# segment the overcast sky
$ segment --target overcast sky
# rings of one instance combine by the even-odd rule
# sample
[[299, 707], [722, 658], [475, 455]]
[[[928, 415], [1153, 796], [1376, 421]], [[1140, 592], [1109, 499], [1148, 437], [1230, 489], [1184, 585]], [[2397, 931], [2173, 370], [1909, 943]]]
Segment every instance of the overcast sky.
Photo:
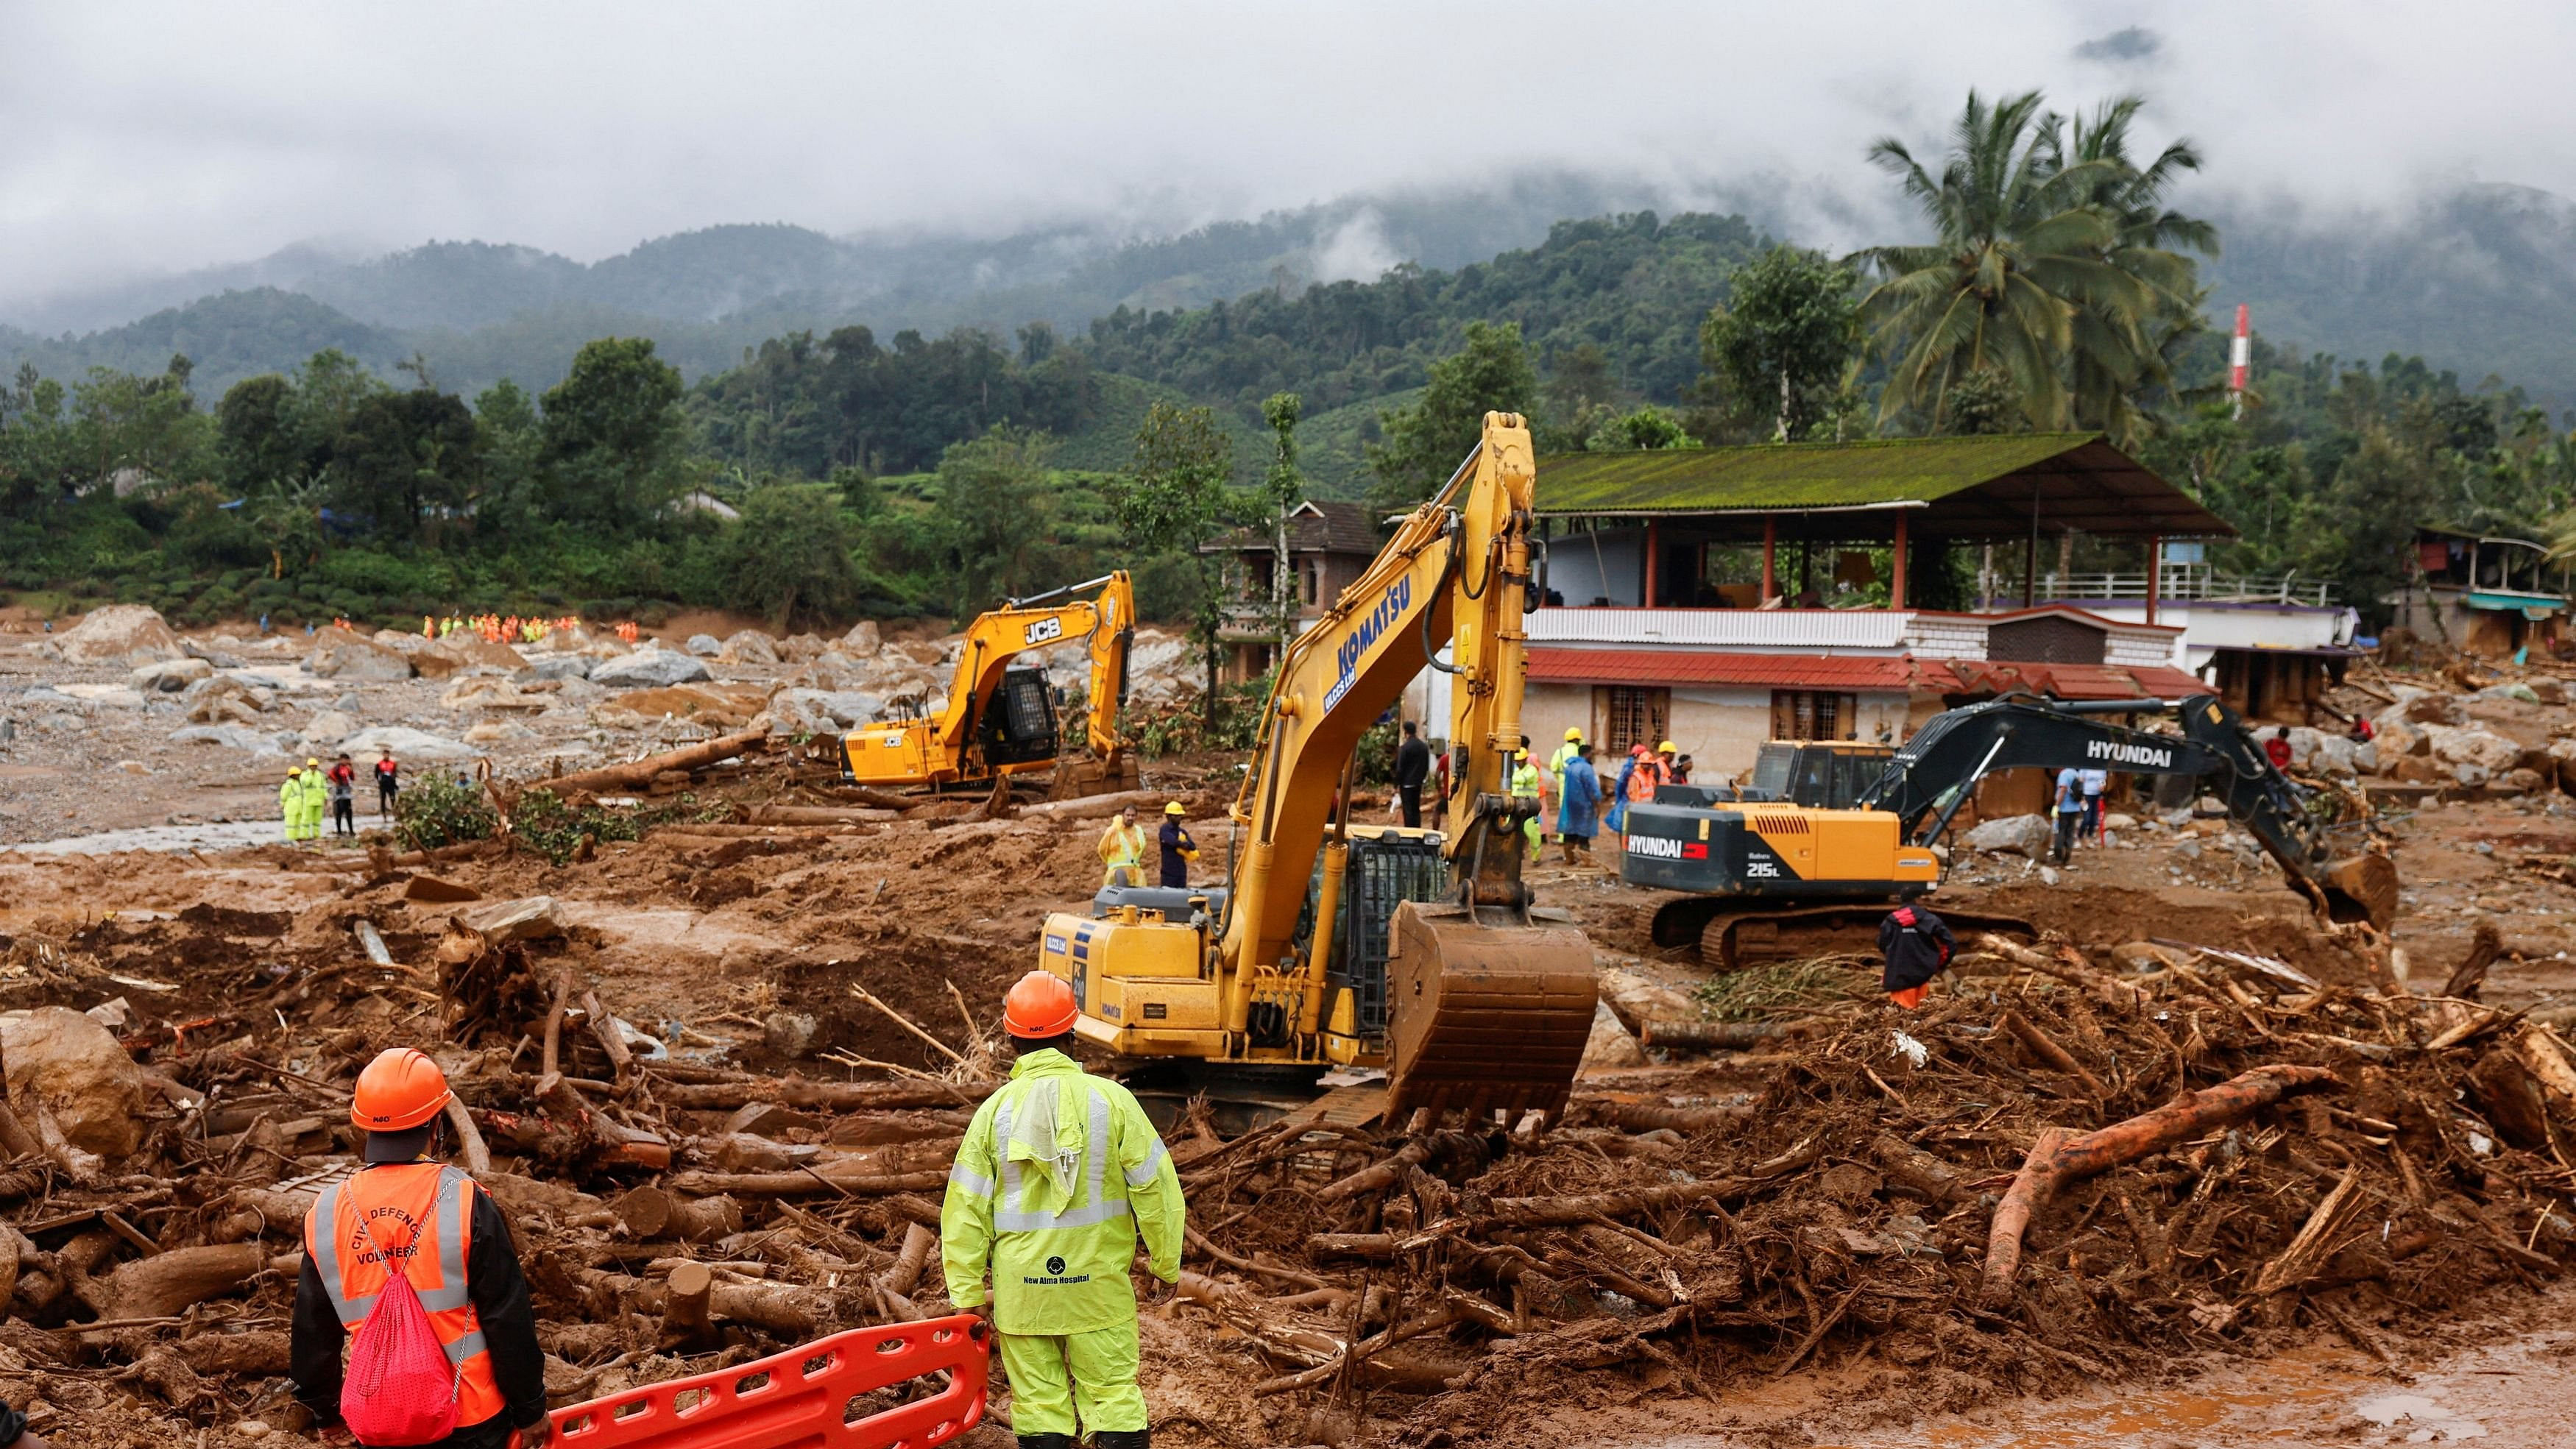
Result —
[[2567, 58], [2576, 52], [2576, 5], [2538, 3], [2005, 0], [1968, 9], [1912, 3], [1369, 3], [793, 4], [132, 4], [0, 0], [0, 293], [19, 296], [257, 256], [308, 239], [379, 250], [457, 237], [525, 242], [591, 261], [657, 235], [727, 221], [791, 221], [837, 233], [913, 226], [1002, 231], [1030, 222], [1112, 214], [1167, 227], [1393, 186], [1467, 182], [1517, 166], [1595, 169], [1667, 182], [1684, 198], [1701, 182], [1764, 173], [1821, 193], [1884, 194], [1860, 153], [1885, 131], [1936, 146], [1966, 89], [2045, 88], [2061, 106], [2143, 89], [2156, 126], [2198, 138], [2220, 189], [2289, 193], [2319, 206], [2390, 202], [2429, 180], [2505, 180], [2576, 195], [2576, 129], [2567, 125]]

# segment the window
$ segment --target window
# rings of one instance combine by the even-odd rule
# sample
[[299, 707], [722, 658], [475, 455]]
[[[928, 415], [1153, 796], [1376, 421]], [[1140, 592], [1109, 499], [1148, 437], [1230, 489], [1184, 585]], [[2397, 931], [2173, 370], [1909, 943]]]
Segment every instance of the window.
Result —
[[1822, 691], [1776, 690], [1772, 694], [1772, 738], [1790, 740], [1836, 740], [1853, 738], [1858, 716], [1854, 695]]
[[1600, 742], [1612, 760], [1626, 755], [1633, 745], [1643, 744], [1652, 749], [1668, 736], [1670, 728], [1670, 689], [1657, 687], [1608, 686], [1599, 690], [1602, 725], [1599, 731]]
[[1309, 557], [1299, 561], [1303, 605], [1312, 606], [1319, 604], [1321, 589], [1322, 559]]

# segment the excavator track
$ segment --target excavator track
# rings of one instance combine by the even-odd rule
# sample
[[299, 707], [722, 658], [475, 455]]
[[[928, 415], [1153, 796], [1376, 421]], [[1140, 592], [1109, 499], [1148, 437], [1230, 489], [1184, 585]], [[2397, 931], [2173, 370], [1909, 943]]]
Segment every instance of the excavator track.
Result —
[[[1895, 906], [1892, 901], [1876, 900], [1801, 907], [1731, 909], [1723, 899], [1685, 898], [1669, 902], [1655, 913], [1651, 934], [1659, 946], [1697, 947], [1705, 965], [1722, 972], [1836, 954], [1868, 954], [1876, 951], [1878, 926]], [[2026, 940], [2036, 939], [2039, 929], [2024, 918], [1941, 907], [1936, 912], [1960, 936], [1983, 930]]]

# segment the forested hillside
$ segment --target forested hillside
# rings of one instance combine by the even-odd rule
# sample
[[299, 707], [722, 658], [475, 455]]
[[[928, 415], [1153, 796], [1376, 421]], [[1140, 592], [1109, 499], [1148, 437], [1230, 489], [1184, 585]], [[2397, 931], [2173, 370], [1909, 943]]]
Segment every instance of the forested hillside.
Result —
[[[1741, 216], [1631, 212], [1556, 222], [1534, 243], [1448, 268], [1402, 263], [1363, 279], [1303, 280], [1287, 261], [1386, 241], [1384, 214], [1275, 218], [1067, 260], [1036, 240], [1000, 254], [988, 282], [1121, 299], [1070, 328], [1039, 315], [1008, 329], [800, 325], [854, 276], [851, 245], [792, 228], [713, 228], [585, 268], [523, 249], [445, 245], [329, 272], [314, 287], [412, 324], [483, 318], [479, 327], [379, 324], [275, 287], [229, 292], [82, 339], [1, 336], [24, 360], [0, 395], [0, 589], [144, 598], [189, 621], [241, 612], [401, 619], [456, 609], [630, 613], [717, 603], [807, 619], [974, 612], [997, 596], [1131, 565], [1150, 613], [1211, 627], [1218, 581], [1197, 545], [1317, 495], [1405, 508], [1444, 479], [1490, 407], [1529, 414], [1545, 451], [2067, 428], [2102, 431], [2205, 499], [2242, 532], [2218, 550], [2224, 567], [2321, 579], [2368, 612], [2397, 581], [2409, 530], [2426, 522], [2576, 539], [2576, 447], [2529, 391], [2401, 353], [2356, 363], [2297, 346], [2295, 308], [2266, 303], [2247, 409], [2232, 416], [2206, 268], [2230, 253], [2225, 228], [2173, 204], [2199, 153], [2129, 154], [2133, 101], [2068, 118], [2034, 95], [1969, 100], [1951, 156], [1917, 158], [1892, 141], [1870, 155], [1920, 215], [1911, 236], [1842, 259], [1772, 241]], [[927, 295], [957, 298], [935, 258], [885, 243]], [[2542, 209], [2515, 223], [2535, 260], [2557, 222]], [[872, 265], [869, 285], [901, 287], [902, 266]], [[2263, 276], [2264, 240], [2236, 264]]]

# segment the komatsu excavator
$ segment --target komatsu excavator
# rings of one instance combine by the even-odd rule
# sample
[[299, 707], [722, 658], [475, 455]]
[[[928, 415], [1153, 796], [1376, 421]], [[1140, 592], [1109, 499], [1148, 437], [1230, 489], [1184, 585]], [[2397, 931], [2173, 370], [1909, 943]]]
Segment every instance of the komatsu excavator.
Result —
[[[1135, 787], [1136, 767], [1119, 732], [1135, 618], [1133, 587], [1125, 570], [1006, 604], [975, 619], [968, 628], [945, 705], [935, 716], [917, 713], [867, 724], [843, 736], [842, 778], [849, 783], [873, 786], [980, 786], [1014, 775], [1057, 767], [1059, 795]], [[1092, 760], [1059, 762], [1059, 729], [1051, 690], [1043, 667], [1012, 664], [1017, 655], [1088, 637], [1090, 674], [1086, 734]], [[1084, 788], [1063, 788], [1078, 779]]]
[[[2398, 878], [2388, 857], [2363, 850], [2338, 858], [2338, 838], [2356, 823], [2337, 820], [2338, 798], [2291, 781], [2271, 765], [2238, 716], [2214, 697], [2073, 703], [2010, 696], [1950, 710], [1933, 718], [1898, 750], [1850, 810], [1762, 800], [1759, 788], [1722, 800], [1709, 787], [1667, 786], [1627, 811], [1621, 874], [1628, 884], [1693, 893], [1659, 907], [1651, 931], [1658, 945], [1697, 946], [1707, 964], [1727, 971], [1764, 961], [1872, 948], [1878, 921], [1895, 902], [1915, 899], [1937, 887], [1942, 869], [1933, 849], [1985, 775], [2009, 768], [2098, 768], [2127, 773], [2195, 777], [2263, 847], [2320, 915], [2387, 926], [2397, 906]], [[2171, 715], [2180, 733], [2160, 733], [2104, 722], [2100, 715]], [[2029, 931], [2028, 923], [1942, 908], [1956, 926]]]
[[[1439, 495], [1404, 518], [1376, 560], [1284, 654], [1232, 817], [1230, 886], [1201, 892], [1106, 889], [1089, 915], [1059, 911], [1045, 921], [1038, 963], [1074, 986], [1080, 1035], [1131, 1060], [1180, 1059], [1206, 1072], [1264, 1068], [1314, 1077], [1333, 1064], [1387, 1069], [1387, 1121], [1416, 1109], [1560, 1113], [1588, 1036], [1596, 1004], [1591, 945], [1565, 914], [1538, 907], [1522, 877], [1523, 829], [1537, 802], [1509, 793], [1510, 754], [1520, 747], [1535, 473], [1531, 434], [1519, 415], [1488, 413], [1480, 444]], [[1452, 674], [1452, 818], [1462, 823], [1455, 837], [1391, 827], [1354, 827], [1335, 802], [1348, 798], [1359, 739], [1426, 667]]]

